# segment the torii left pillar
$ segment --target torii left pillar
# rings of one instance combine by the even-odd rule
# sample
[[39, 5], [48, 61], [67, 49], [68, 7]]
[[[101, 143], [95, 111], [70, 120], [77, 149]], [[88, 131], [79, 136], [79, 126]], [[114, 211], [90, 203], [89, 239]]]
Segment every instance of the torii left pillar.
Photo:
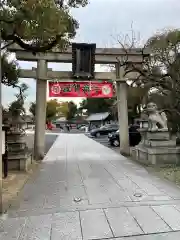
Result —
[[38, 60], [37, 65], [37, 71], [36, 90], [36, 100], [35, 119], [35, 130], [34, 149], [34, 159], [38, 161], [43, 159], [45, 152], [45, 138], [46, 118], [46, 100], [47, 82], [46, 78], [47, 70], [47, 62], [44, 60]]

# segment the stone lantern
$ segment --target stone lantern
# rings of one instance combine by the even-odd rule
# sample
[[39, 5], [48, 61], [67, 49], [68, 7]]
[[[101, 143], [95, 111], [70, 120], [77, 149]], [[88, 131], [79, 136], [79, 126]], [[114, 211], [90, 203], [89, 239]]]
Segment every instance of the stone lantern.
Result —
[[8, 166], [9, 170], [16, 170], [27, 171], [29, 166], [32, 162], [32, 158], [30, 153], [29, 153], [26, 141], [26, 133], [24, 129], [23, 128], [25, 124], [23, 117], [19, 114], [18, 113], [20, 113], [17, 109], [17, 114], [13, 116], [11, 116], [11, 122], [9, 130], [7, 133], [8, 156]]

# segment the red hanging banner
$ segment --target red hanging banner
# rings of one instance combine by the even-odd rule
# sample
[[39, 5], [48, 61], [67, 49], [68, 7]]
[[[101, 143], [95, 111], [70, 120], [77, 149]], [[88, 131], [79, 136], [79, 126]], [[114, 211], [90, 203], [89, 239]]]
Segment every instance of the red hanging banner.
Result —
[[49, 97], [77, 97], [96, 98], [109, 98], [113, 97], [113, 84], [109, 82], [89, 82], [91, 81], [85, 82], [53, 82], [49, 81]]

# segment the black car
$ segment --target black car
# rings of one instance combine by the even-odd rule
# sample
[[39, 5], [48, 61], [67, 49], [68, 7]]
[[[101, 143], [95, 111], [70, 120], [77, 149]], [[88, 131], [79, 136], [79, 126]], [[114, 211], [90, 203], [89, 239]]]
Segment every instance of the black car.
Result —
[[[141, 140], [141, 135], [138, 130], [138, 127], [136, 126], [133, 126], [129, 127], [129, 140], [130, 146], [133, 146], [131, 147], [138, 145]], [[109, 142], [111, 146], [119, 147], [118, 146], [120, 145], [119, 134], [119, 130], [114, 133], [108, 135]]]
[[114, 124], [108, 124], [110, 125], [105, 125], [99, 128], [94, 129], [90, 131], [90, 135], [93, 137], [100, 137], [102, 135], [108, 135], [110, 133], [116, 132], [118, 129], [119, 128], [118, 125]]

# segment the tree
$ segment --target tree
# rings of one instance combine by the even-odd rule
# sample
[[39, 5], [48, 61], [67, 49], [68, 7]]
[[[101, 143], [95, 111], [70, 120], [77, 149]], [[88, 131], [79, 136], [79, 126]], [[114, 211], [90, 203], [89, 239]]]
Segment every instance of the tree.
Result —
[[142, 64], [141, 68], [137, 68], [133, 66], [134, 70], [138, 71], [141, 77], [141, 81], [138, 79], [135, 81], [144, 85], [150, 84], [152, 89], [156, 89], [156, 95], [151, 94], [151, 100], [158, 98], [162, 108], [167, 112], [169, 121], [171, 122], [172, 131], [174, 132], [180, 129], [180, 66], [180, 55], [179, 51], [180, 43], [180, 30], [174, 29], [176, 30], [167, 31], [160, 34], [156, 34], [147, 41], [146, 46], [150, 49], [151, 53], [151, 58], [150, 58]]
[[89, 98], [82, 100], [82, 102], [80, 104], [80, 109], [86, 109], [88, 114], [90, 114], [102, 112], [106, 112], [110, 111], [110, 107], [111, 107], [115, 99], [111, 98], [110, 99], [102, 98]]
[[71, 102], [68, 102], [68, 107], [67, 120], [72, 120], [75, 116], [77, 112], [77, 106], [73, 101], [69, 101]]
[[34, 117], [35, 117], [35, 113], [36, 103], [35, 102], [31, 102], [29, 109], [29, 111], [33, 116]]
[[[46, 109], [46, 121], [50, 121], [56, 118], [57, 115], [59, 110], [58, 111], [59, 106], [59, 102], [58, 104], [57, 100], [51, 100], [47, 102]], [[31, 102], [29, 109], [29, 110], [34, 117], [35, 117], [36, 102], [35, 104], [35, 102]]]
[[57, 117], [65, 117], [67, 120], [68, 113], [69, 111], [68, 106], [68, 102], [62, 102], [60, 103], [59, 103], [57, 115], [59, 116]]
[[16, 94], [16, 100], [12, 102], [9, 106], [9, 113], [11, 114], [12, 118], [16, 118], [26, 113], [26, 111], [24, 107], [24, 102], [26, 98], [26, 92], [28, 88], [26, 84], [25, 85], [24, 83], [17, 87], [19, 87], [19, 92], [20, 93]]
[[[101, 112], [112, 112], [113, 115], [117, 116], [117, 104], [116, 96], [113, 96], [115, 97], [109, 99], [103, 98], [90, 98], [82, 100], [82, 101], [80, 104], [80, 109], [87, 109], [88, 114], [91, 114]], [[146, 87], [128, 86], [128, 105], [129, 113], [131, 116], [131, 118], [139, 117], [140, 115], [141, 109], [141, 105], [143, 100], [145, 96], [149, 90], [150, 89]]]
[[[139, 118], [141, 114], [141, 110], [144, 102], [146, 102], [146, 99], [148, 95], [149, 90], [150, 89], [146, 87], [130, 86], [128, 84], [127, 89], [127, 96], [128, 112], [128, 116], [131, 121], [136, 118]], [[116, 99], [113, 105], [110, 110], [110, 113], [112, 110], [112, 114], [115, 116], [116, 120], [118, 116], [117, 101]]]
[[128, 103], [129, 114], [129, 118], [135, 119], [133, 118], [139, 118], [140, 116], [143, 103], [146, 102], [146, 99], [148, 95], [149, 89], [149, 87], [147, 86], [140, 86], [142, 87], [136, 86], [128, 86], [128, 99], [127, 103]]
[[7, 52], [5, 52], [2, 56], [1, 60], [2, 74], [2, 83], [7, 86], [17, 87], [19, 75], [20, 70], [16, 61], [12, 60], [13, 61], [8, 61], [8, 56], [9, 56]]
[[128, 74], [136, 73], [136, 77], [132, 80], [132, 86], [145, 87], [150, 88], [146, 95], [147, 97], [147, 101], [155, 99], [161, 99], [162, 106], [163, 110], [167, 112], [168, 116], [168, 120], [174, 125], [171, 129], [173, 132], [180, 128], [180, 67], [180, 54], [179, 50], [180, 44], [180, 30], [176, 29], [172, 30], [163, 32], [152, 36], [140, 50], [142, 55], [142, 64], [135, 64], [128, 60], [128, 52], [131, 51], [131, 48], [137, 47], [136, 40], [133, 32], [132, 35], [132, 39], [128, 38], [131, 42], [130, 44], [122, 43], [121, 39], [118, 41], [123, 49], [126, 57], [125, 57], [122, 62], [120, 58], [120, 64], [125, 67], [124, 77], [128, 78]]
[[34, 53], [39, 52], [43, 52], [47, 51], [56, 46], [63, 50], [68, 45], [70, 41], [75, 35], [78, 28], [78, 22], [72, 17], [71, 12], [71, 8], [74, 8], [82, 6], [83, 7], [87, 5], [87, 0], [70, 0], [66, 1], [62, 0], [28, 0], [24, 1], [18, 0], [2, 0], [0, 4], [0, 13], [1, 33], [2, 39], [8, 44], [4, 44], [3, 49], [9, 45], [13, 43], [17, 43], [21, 48], [25, 49]]
[[46, 119], [47, 121], [51, 121], [55, 119], [57, 115], [58, 111], [59, 103], [58, 104], [57, 100], [51, 100], [47, 102], [46, 111]]
[[[28, 87], [27, 86], [23, 84], [24, 85], [19, 85], [19, 74], [20, 70], [16, 61], [12, 60], [13, 61], [9, 61], [8, 58], [9, 54], [6, 52], [5, 51], [2, 55], [1, 60], [1, 68], [2, 72], [1, 81], [5, 86], [10, 86], [19, 90], [19, 94], [22, 94], [21, 98], [23, 99], [24, 97], [24, 92], [28, 89], [24, 89]], [[20, 96], [18, 96], [16, 100], [12, 103], [11, 104], [10, 109], [12, 114], [15, 114], [15, 111], [18, 112], [14, 109], [20, 109], [24, 111], [23, 106], [24, 104], [25, 103], [20, 100]], [[3, 123], [6, 122], [8, 122], [8, 120], [10, 113], [8, 109], [2, 109], [2, 113]]]

